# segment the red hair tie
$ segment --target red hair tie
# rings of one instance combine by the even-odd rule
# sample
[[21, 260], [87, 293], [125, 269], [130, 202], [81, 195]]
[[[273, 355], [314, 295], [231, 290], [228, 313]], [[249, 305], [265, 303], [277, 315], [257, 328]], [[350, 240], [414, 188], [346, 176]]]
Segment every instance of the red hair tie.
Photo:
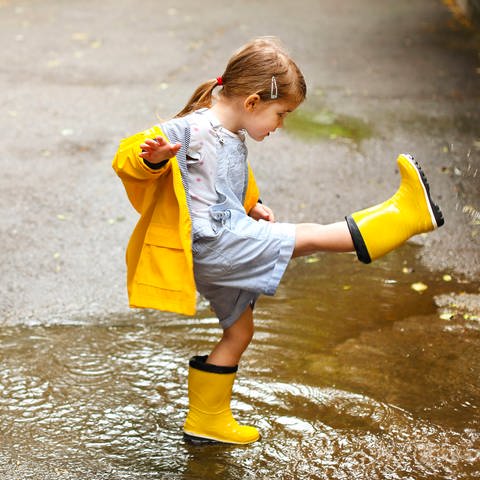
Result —
[[217, 80], [217, 85], [221, 86], [222, 84], [223, 86], [223, 80], [222, 76], [218, 76], [216, 80]]

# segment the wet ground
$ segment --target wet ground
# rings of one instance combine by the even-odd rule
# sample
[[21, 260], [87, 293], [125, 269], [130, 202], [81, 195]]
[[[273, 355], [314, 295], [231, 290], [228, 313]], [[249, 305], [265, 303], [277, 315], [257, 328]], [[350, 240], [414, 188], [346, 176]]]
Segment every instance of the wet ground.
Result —
[[[320, 255], [293, 262], [276, 299], [267, 299], [258, 305], [256, 340], [243, 361], [236, 386], [233, 407], [238, 417], [261, 428], [262, 441], [246, 447], [193, 446], [182, 441], [181, 430], [186, 413], [187, 361], [191, 351], [208, 352], [218, 337], [217, 324], [206, 305], [201, 304], [198, 318], [190, 319], [148, 311], [125, 317], [112, 315], [99, 321], [67, 326], [5, 327], [0, 334], [2, 357], [0, 368], [0, 467], [5, 479], [35, 478], [176, 479], [256, 479], [260, 478], [307, 479], [396, 478], [472, 479], [480, 473], [478, 459], [480, 318], [467, 315], [451, 304], [438, 311], [431, 297], [449, 292], [477, 292], [479, 284], [463, 283], [447, 274], [429, 272], [415, 261], [415, 247], [408, 247], [371, 267], [368, 281], [364, 281], [364, 267], [351, 255], [332, 256]], [[421, 282], [428, 290], [413, 289]]]
[[[468, 479], [480, 476], [479, 453], [480, 203], [480, 88], [478, 35], [454, 18], [444, 3], [436, 0], [392, 2], [382, 0], [278, 2], [180, 2], [79, 2], [0, 0], [1, 85], [0, 198], [0, 325], [0, 472], [6, 480], [183, 478], [388, 479]], [[189, 356], [209, 351], [220, 331], [203, 302], [195, 318], [126, 308], [124, 249], [136, 217], [109, 165], [120, 139], [178, 111], [199, 81], [218, 76], [232, 51], [251, 37], [264, 34], [280, 35], [304, 71], [309, 88], [308, 100], [283, 131], [261, 144], [249, 143], [250, 157], [265, 200], [281, 220], [329, 222], [390, 196], [399, 182], [394, 160], [399, 152], [412, 152], [423, 166], [446, 217], [446, 226], [430, 235], [420, 237], [373, 265], [360, 265], [352, 255], [321, 255], [293, 262], [276, 297], [258, 301], [256, 337], [240, 368], [233, 406], [239, 418], [259, 426], [263, 440], [249, 447], [192, 447], [181, 440], [181, 428], [186, 412], [186, 377]]]

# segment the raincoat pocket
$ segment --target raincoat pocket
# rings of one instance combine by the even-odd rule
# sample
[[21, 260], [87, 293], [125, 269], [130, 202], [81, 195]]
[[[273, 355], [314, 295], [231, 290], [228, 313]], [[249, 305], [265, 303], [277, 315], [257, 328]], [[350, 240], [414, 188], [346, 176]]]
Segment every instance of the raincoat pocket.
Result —
[[184, 285], [187, 274], [186, 268], [185, 255], [181, 242], [178, 230], [166, 225], [151, 224], [146, 234], [143, 248], [136, 274], [136, 280], [139, 284], [143, 284], [161, 288], [163, 289], [180, 291]]

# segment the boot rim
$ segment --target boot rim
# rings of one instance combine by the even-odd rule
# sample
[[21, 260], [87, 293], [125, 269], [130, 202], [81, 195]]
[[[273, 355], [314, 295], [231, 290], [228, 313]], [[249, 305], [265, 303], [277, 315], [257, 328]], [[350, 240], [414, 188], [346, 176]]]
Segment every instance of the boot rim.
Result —
[[345, 219], [350, 233], [358, 259], [363, 263], [368, 264], [372, 261], [364, 240], [360, 231], [352, 215], [347, 215]]
[[190, 359], [189, 364], [191, 368], [205, 372], [211, 373], [224, 374], [230, 374], [238, 372], [238, 366], [222, 366], [206, 363], [208, 355], [204, 355], [202, 356], [194, 356]]

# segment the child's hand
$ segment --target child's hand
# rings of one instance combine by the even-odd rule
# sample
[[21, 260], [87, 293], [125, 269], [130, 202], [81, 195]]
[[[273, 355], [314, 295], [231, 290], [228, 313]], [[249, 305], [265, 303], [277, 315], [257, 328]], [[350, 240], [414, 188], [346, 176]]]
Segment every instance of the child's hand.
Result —
[[258, 220], [262, 219], [270, 222], [274, 222], [275, 220], [273, 211], [268, 207], [267, 206], [260, 203], [258, 203], [250, 210], [249, 214], [253, 219]]
[[160, 136], [154, 139], [146, 139], [144, 143], [139, 146], [142, 150], [140, 156], [152, 164], [156, 164], [169, 159], [175, 156], [178, 151], [181, 147], [180, 143], [173, 144], [167, 143], [165, 139]]

